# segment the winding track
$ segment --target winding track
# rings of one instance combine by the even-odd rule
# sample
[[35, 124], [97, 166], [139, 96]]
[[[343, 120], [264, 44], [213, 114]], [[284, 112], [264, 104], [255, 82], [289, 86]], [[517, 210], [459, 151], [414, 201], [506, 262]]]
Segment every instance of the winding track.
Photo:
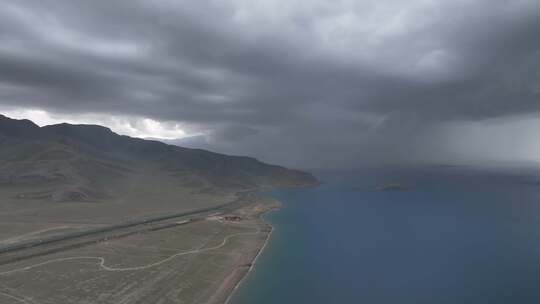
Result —
[[32, 304], [25, 299], [14, 296], [3, 292], [0, 292], [0, 295], [2, 295], [11, 299], [18, 301], [18, 302], [28, 304]]
[[[218, 249], [226, 245], [229, 239], [242, 235], [255, 235], [261, 232], [259, 228], [255, 231], [249, 232], [237, 233], [226, 236], [220, 244], [212, 247], [191, 250], [179, 252], [159, 261], [145, 265], [124, 268], [112, 267], [105, 265], [106, 261], [105, 258], [96, 256], [80, 256], [54, 259], [40, 263], [3, 272], [0, 272], [0, 276], [8, 275], [14, 273], [26, 271], [39, 267], [54, 263], [75, 260], [98, 260], [99, 264], [98, 265], [102, 270], [107, 271], [116, 272], [131, 271], [142, 270], [158, 266], [172, 260], [177, 257], [185, 255], [200, 253]], [[5, 294], [4, 295], [12, 297], [12, 296]], [[14, 298], [20, 301], [21, 299]]]

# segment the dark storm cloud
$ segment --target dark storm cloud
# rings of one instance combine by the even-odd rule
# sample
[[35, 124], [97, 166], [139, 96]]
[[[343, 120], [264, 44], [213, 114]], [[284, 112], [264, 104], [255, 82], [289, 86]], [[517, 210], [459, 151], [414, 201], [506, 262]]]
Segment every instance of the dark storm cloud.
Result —
[[0, 105], [34, 108], [60, 113], [98, 113], [152, 118], [156, 120], [182, 122], [198, 135], [183, 141], [229, 153], [256, 155], [268, 160], [305, 166], [345, 166], [363, 159], [429, 159], [444, 154], [437, 142], [441, 126], [461, 121], [474, 122], [540, 112], [540, 5], [538, 1], [481, 0], [477, 1], [234, 1], [63, 1], [46, 0], [42, 1], [0, 1]]

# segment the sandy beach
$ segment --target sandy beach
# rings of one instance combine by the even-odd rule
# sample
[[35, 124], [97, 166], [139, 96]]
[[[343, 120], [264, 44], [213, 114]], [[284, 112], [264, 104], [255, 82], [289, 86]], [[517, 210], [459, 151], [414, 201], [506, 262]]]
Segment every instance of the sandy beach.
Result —
[[225, 280], [216, 293], [217, 297], [215, 302], [209, 302], [212, 303], [222, 303], [229, 304], [233, 296], [237, 289], [242, 287], [242, 284], [249, 274], [254, 268], [260, 255], [263, 253], [271, 238], [274, 227], [266, 222], [263, 217], [264, 214], [279, 209], [280, 203], [277, 202], [273, 205], [269, 205], [268, 209], [259, 214], [258, 222], [259, 220], [263, 226], [267, 226], [265, 230], [261, 232], [265, 237], [264, 244], [259, 248], [254, 256], [247, 256], [242, 260], [240, 262], [237, 267]]
[[253, 214], [256, 218], [254, 220], [258, 222], [257, 225], [263, 227], [260, 232], [263, 235], [264, 241], [261, 246], [260, 242], [254, 243], [252, 253], [242, 257], [238, 261], [236, 268], [228, 275], [212, 298], [208, 303], [222, 303], [229, 304], [236, 290], [242, 287], [242, 284], [249, 274], [254, 268], [259, 257], [263, 252], [269, 241], [274, 230], [273, 226], [268, 223], [264, 220], [264, 215], [269, 212], [277, 210], [281, 207], [281, 203], [277, 201], [268, 199], [262, 199], [257, 203], [255, 204], [252, 210]]

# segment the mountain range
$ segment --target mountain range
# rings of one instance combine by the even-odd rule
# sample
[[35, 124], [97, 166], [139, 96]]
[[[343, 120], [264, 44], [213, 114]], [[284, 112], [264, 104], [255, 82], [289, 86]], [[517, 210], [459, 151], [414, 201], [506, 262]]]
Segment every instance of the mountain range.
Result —
[[192, 191], [211, 192], [226, 192], [279, 187], [291, 187], [312, 185], [317, 183], [317, 179], [311, 174], [274, 165], [267, 164], [250, 157], [224, 155], [204, 150], [185, 148], [156, 141], [130, 137], [117, 134], [105, 127], [96, 125], [75, 125], [65, 123], [41, 127], [29, 120], [17, 120], [0, 115], [0, 188], [11, 189], [11, 193], [19, 198], [48, 200], [55, 201], [98, 201], [117, 196], [135, 187], [140, 190], [146, 187], [176, 187]]

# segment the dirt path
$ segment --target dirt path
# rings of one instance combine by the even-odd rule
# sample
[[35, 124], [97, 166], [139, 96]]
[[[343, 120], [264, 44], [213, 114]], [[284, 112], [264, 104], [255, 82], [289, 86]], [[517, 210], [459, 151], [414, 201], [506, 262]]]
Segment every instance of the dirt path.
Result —
[[4, 296], [8, 298], [12, 299], [18, 302], [28, 304], [35, 304], [35, 302], [32, 303], [28, 301], [25, 299], [14, 296], [3, 292], [0, 292], [0, 296]]
[[226, 236], [220, 244], [212, 247], [195, 249], [192, 250], [179, 252], [159, 261], [145, 265], [130, 267], [126, 267], [122, 268], [118, 267], [112, 267], [105, 265], [106, 261], [104, 257], [94, 256], [81, 256], [62, 258], [49, 260], [44, 262], [7, 271], [3, 272], [0, 272], [0, 276], [21, 272], [28, 271], [35, 268], [55, 263], [77, 260], [98, 260], [99, 262], [98, 266], [105, 271], [118, 272], [143, 270], [157, 266], [158, 266], [172, 260], [177, 257], [185, 255], [201, 253], [204, 252], [218, 249], [224, 247], [231, 238], [243, 235], [255, 235], [261, 232], [258, 228], [253, 232], [246, 232], [233, 234]]
[[64, 225], [65, 226], [60, 226], [43, 229], [31, 232], [21, 235], [2, 240], [0, 240], [0, 244], [4, 244], [16, 242], [22, 240], [23, 240], [28, 237], [40, 234], [46, 232], [63, 229], [70, 228], [72, 227], [68, 226]]

